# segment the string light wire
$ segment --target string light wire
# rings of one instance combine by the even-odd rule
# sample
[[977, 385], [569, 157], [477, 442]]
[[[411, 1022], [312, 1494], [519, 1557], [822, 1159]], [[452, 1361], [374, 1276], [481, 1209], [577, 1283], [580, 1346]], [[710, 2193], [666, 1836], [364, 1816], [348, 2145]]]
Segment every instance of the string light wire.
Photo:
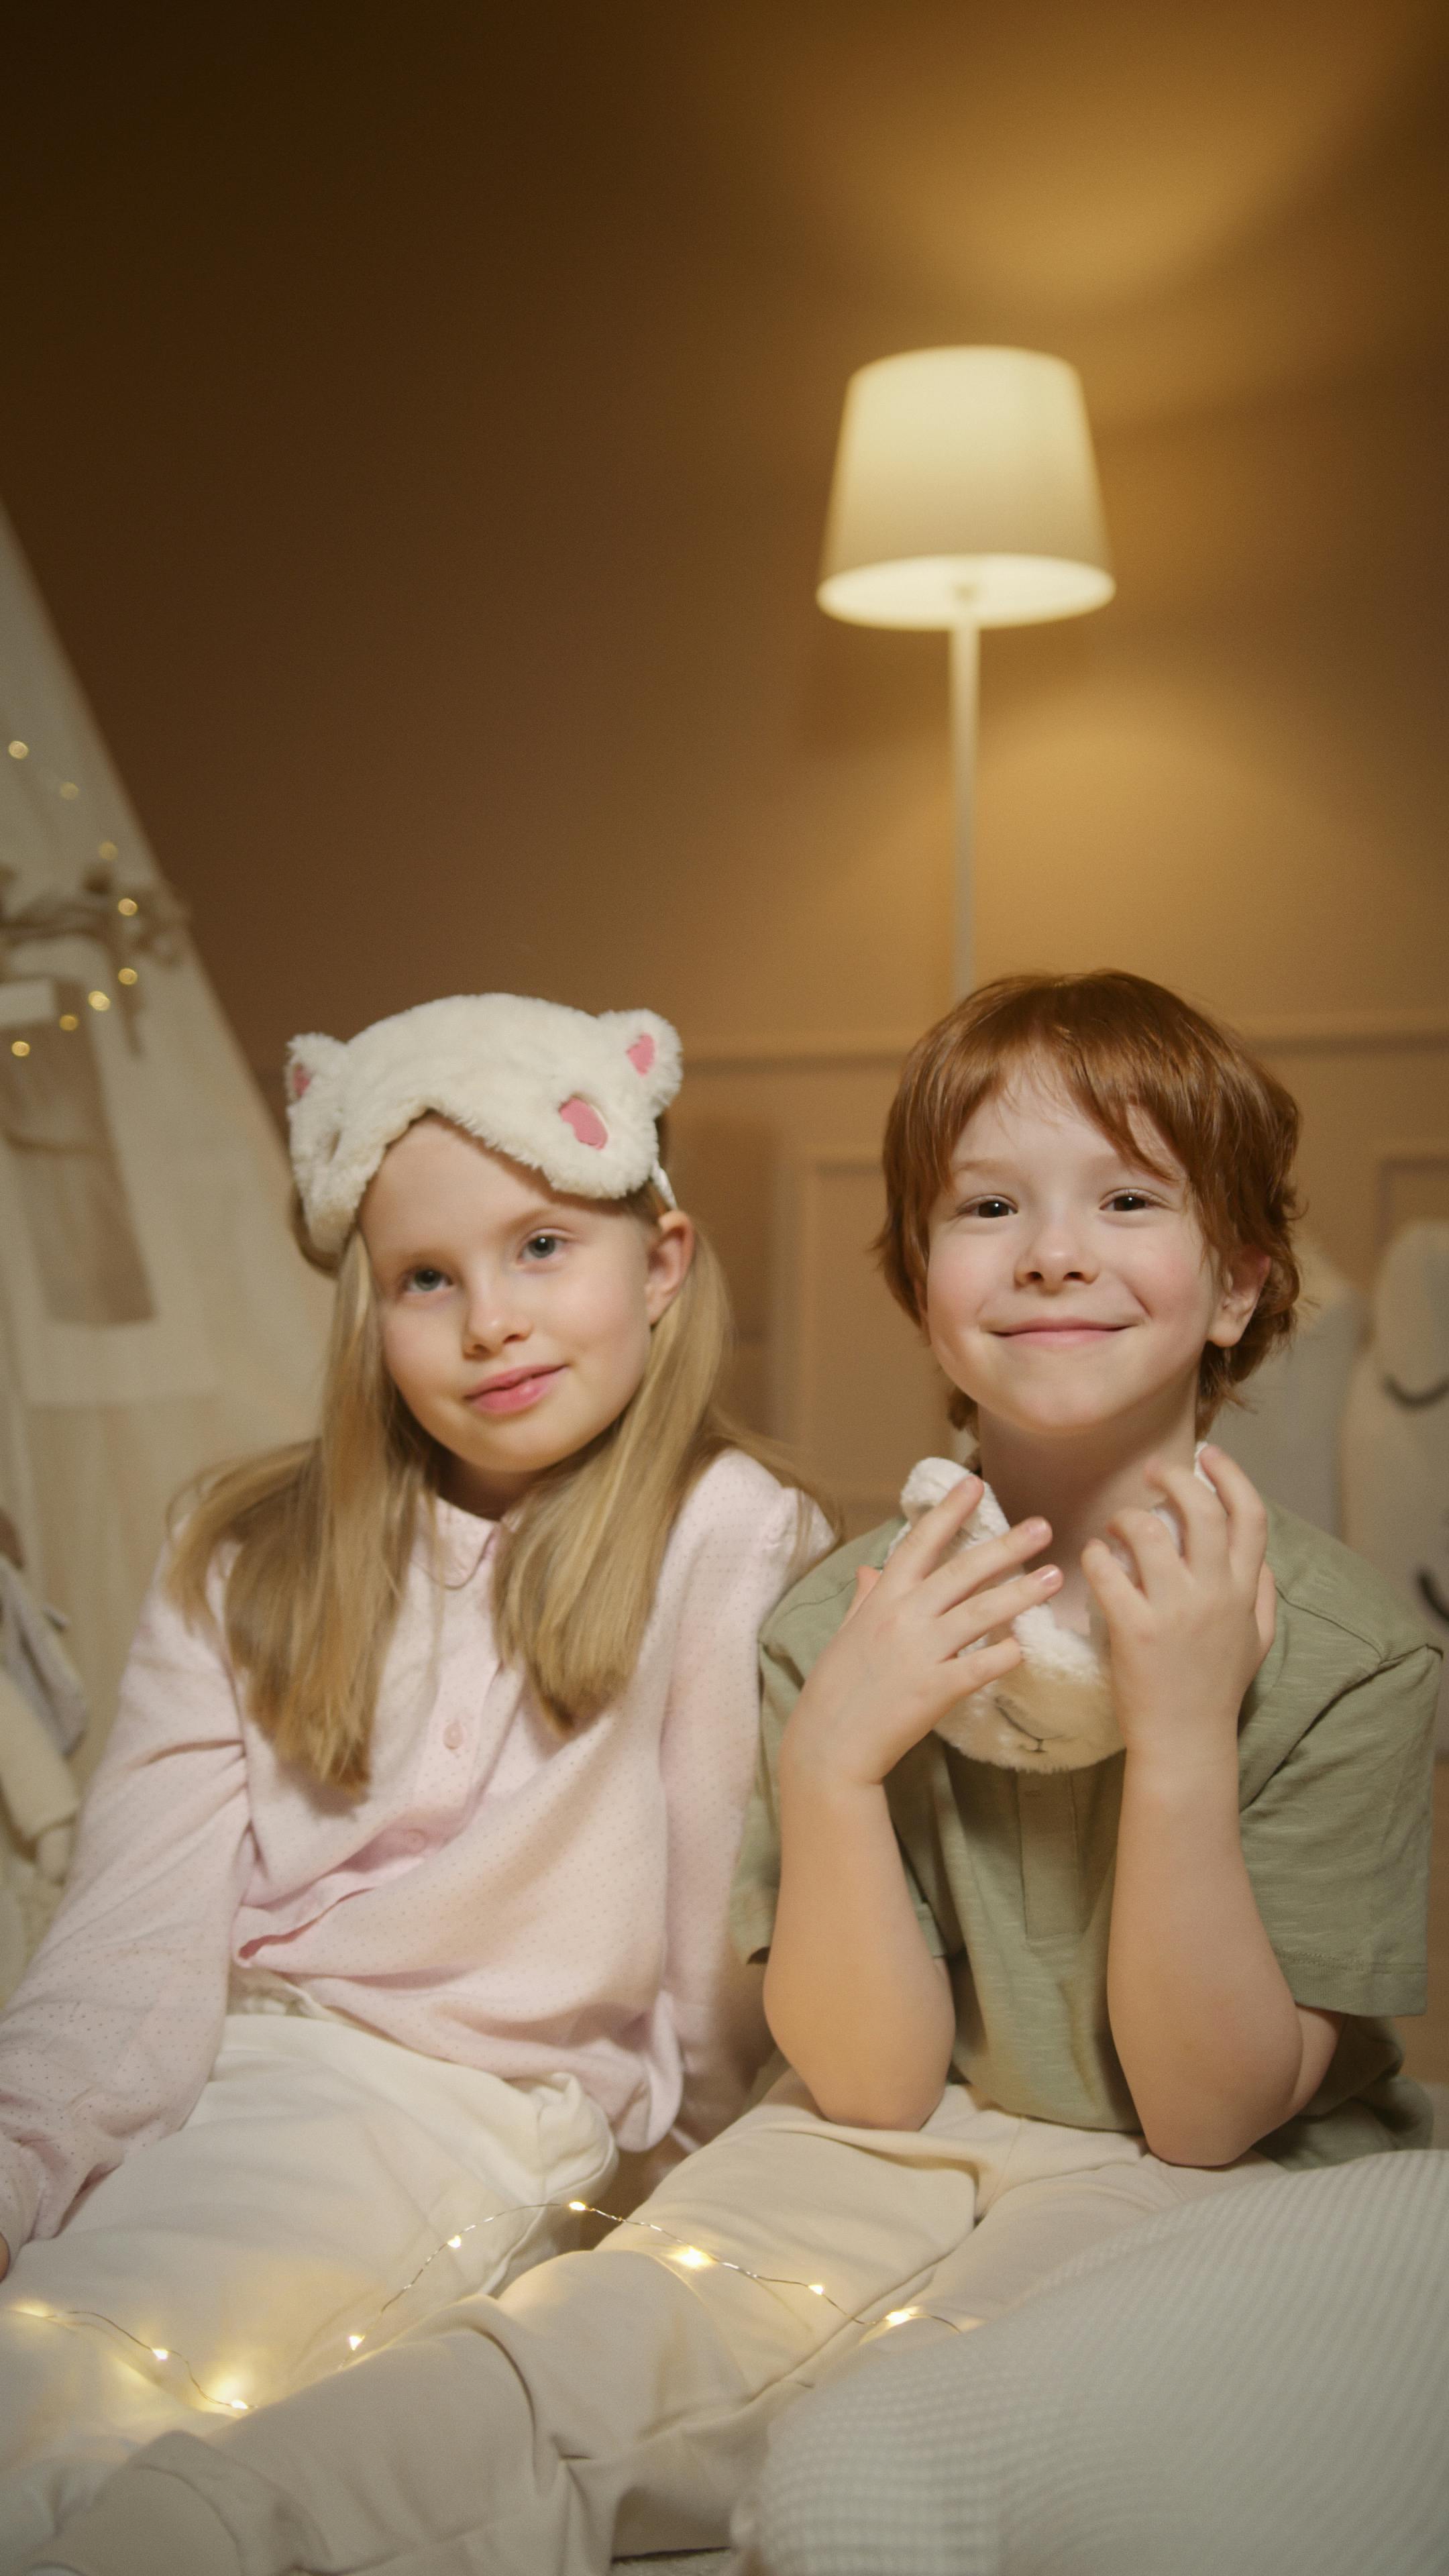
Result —
[[[509, 2219], [542, 2215], [557, 2210], [598, 2218], [614, 2228], [634, 2228], [663, 2238], [676, 2250], [674, 2258], [688, 2270], [719, 2269], [765, 2287], [797, 2290], [821, 2300], [846, 2326], [872, 2323], [871, 2307], [853, 2312], [831, 2296], [823, 2283], [759, 2272], [731, 2258], [710, 2252], [656, 2221], [609, 2211], [584, 2200], [572, 2198], [510, 2206], [469, 2222], [436, 2245], [407, 2280], [381, 2305], [370, 2328], [344, 2335], [349, 2357], [354, 2359], [373, 2338], [389, 2312], [412, 2291], [443, 2254], [460, 2250], [465, 2237]], [[250, 2402], [206, 2389], [184, 2354], [171, 2347], [156, 2345], [105, 2312], [89, 2309], [31, 2308], [14, 2311], [58, 2325], [94, 2323], [110, 2328], [139, 2354], [162, 2366], [176, 2365], [206, 2405], [238, 2415], [252, 2411]], [[953, 2332], [967, 2331], [954, 2320], [917, 2304], [889, 2311], [876, 2321], [889, 2329], [926, 2317], [950, 2327]]]

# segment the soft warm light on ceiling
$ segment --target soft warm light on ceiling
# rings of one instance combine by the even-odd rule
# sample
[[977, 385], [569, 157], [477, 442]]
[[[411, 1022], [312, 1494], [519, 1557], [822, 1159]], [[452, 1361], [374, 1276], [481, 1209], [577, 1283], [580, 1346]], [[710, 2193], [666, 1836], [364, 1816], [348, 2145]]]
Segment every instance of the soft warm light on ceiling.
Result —
[[821, 608], [849, 622], [905, 628], [950, 628], [966, 616], [977, 626], [1025, 624], [1082, 613], [1106, 603], [1115, 589], [1083, 396], [1077, 372], [1062, 359], [1012, 348], [936, 348], [887, 358], [860, 369], [847, 387], [818, 595]]

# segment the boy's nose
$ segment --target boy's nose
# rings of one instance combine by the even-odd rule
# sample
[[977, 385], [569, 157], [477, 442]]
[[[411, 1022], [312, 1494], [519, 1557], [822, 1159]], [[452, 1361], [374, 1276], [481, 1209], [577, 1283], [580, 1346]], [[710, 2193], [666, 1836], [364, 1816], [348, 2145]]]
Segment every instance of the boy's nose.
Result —
[[1093, 1275], [1095, 1267], [1087, 1248], [1071, 1229], [1054, 1226], [1039, 1231], [1023, 1249], [1019, 1270], [1023, 1280], [1064, 1281], [1074, 1278], [1085, 1280]]

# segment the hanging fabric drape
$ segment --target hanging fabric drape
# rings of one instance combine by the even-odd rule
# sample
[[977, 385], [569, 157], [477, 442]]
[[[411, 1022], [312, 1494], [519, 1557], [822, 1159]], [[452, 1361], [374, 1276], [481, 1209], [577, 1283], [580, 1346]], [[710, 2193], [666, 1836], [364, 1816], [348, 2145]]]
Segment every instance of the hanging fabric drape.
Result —
[[0, 892], [13, 936], [0, 935], [0, 1506], [14, 1520], [34, 1587], [69, 1616], [68, 1644], [92, 1702], [91, 1755], [109, 1719], [117, 1677], [172, 1494], [206, 1463], [304, 1434], [311, 1421], [329, 1294], [296, 1255], [287, 1224], [288, 1173], [280, 1140], [198, 960], [171, 925], [175, 908], [8, 526], [0, 516]]

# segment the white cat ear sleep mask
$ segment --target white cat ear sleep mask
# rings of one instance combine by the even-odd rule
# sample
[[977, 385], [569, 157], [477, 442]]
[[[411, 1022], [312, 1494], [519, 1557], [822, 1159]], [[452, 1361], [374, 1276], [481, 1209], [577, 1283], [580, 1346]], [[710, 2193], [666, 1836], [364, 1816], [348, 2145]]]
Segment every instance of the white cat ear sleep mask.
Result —
[[[1113, 1698], [1106, 1630], [1094, 1603], [1089, 1637], [1058, 1622], [1048, 1602], [1021, 1612], [1011, 1625], [1022, 1650], [1022, 1662], [997, 1682], [960, 1699], [934, 1730], [958, 1751], [980, 1762], [1036, 1772], [1076, 1769], [1104, 1760], [1122, 1749]], [[972, 1471], [948, 1459], [927, 1458], [915, 1465], [901, 1493], [901, 1509], [909, 1528]], [[989, 1485], [955, 1541], [955, 1550], [1005, 1535], [1009, 1525]], [[1181, 1545], [1176, 1515], [1165, 1502], [1152, 1507]], [[889, 1552], [908, 1534], [903, 1530]]]
[[375, 1023], [345, 1043], [323, 1035], [303, 1035], [290, 1042], [286, 1075], [291, 1160], [309, 1233], [319, 1253], [339, 1252], [386, 1149], [422, 1115], [438, 1113], [498, 1152], [537, 1171], [561, 1193], [601, 1199], [624, 1198], [651, 1180], [670, 1206], [674, 1198], [658, 1159], [657, 1119], [680, 1087], [681, 1043], [669, 1023], [647, 1009], [594, 1015], [568, 1006], [509, 994], [457, 995], [426, 1003]]

